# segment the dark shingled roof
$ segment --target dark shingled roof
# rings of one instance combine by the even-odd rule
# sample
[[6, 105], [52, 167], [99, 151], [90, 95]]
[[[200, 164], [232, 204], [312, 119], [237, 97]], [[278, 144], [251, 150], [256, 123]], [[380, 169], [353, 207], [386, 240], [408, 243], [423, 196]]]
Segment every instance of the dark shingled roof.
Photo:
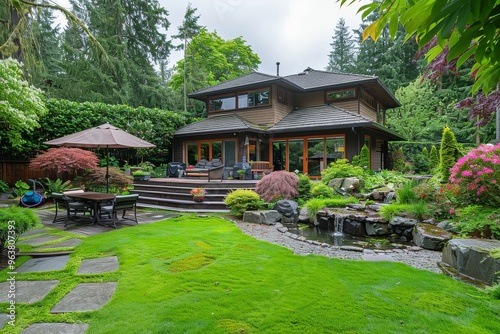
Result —
[[297, 133], [297, 132], [346, 128], [355, 127], [364, 127], [373, 128], [385, 132], [395, 140], [404, 139], [394, 132], [365, 117], [331, 105], [323, 105], [312, 107], [302, 108], [294, 110], [265, 132], [270, 133], [283, 133], [290, 132]]
[[340, 73], [321, 71], [308, 68], [300, 73], [283, 77], [254, 72], [242, 76], [238, 78], [223, 82], [219, 84], [199, 90], [190, 94], [189, 97], [204, 100], [211, 95], [220, 95], [244, 89], [249, 89], [261, 87], [275, 83], [287, 87], [293, 91], [299, 92], [303, 92], [327, 89], [336, 89], [344, 87], [351, 87], [359, 84], [363, 89], [369, 92], [380, 101], [389, 108], [400, 107], [399, 103], [388, 89], [377, 77], [357, 74]]
[[356, 74], [342, 73], [319, 71], [308, 68], [303, 72], [283, 77], [283, 78], [304, 90], [308, 90], [321, 89], [325, 87], [343, 86], [355, 84], [366, 81], [376, 81], [377, 77]]
[[193, 98], [202, 99], [202, 100], [212, 93], [223, 94], [227, 91], [234, 91], [235, 88], [241, 89], [241, 88], [257, 86], [269, 85], [276, 81], [280, 80], [280, 77], [265, 74], [257, 72], [253, 72], [231, 80], [226, 81], [216, 85], [204, 88], [195, 92], [189, 94], [188, 96]]
[[227, 115], [214, 116], [201, 121], [189, 124], [179, 129], [175, 133], [176, 136], [199, 134], [201, 135], [205, 134], [222, 133], [231, 132], [250, 131], [264, 132], [264, 130], [237, 115], [231, 114]]
[[354, 126], [368, 126], [372, 124], [371, 120], [362, 116], [331, 105], [323, 105], [321, 106], [309, 107], [297, 109], [294, 110], [273, 126], [268, 129], [269, 132], [284, 132], [302, 130], [302, 131], [315, 130], [322, 128], [342, 128]]

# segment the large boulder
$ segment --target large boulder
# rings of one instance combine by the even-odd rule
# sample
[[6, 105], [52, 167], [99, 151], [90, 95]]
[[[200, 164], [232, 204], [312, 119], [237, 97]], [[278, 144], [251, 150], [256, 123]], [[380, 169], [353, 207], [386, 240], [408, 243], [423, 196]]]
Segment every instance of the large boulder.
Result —
[[500, 270], [500, 259], [499, 255], [500, 245], [500, 241], [487, 239], [452, 239], [444, 247], [442, 255], [442, 261], [445, 265], [449, 266], [455, 270], [457, 274], [467, 276], [490, 285], [500, 282], [500, 277], [498, 273]]
[[266, 210], [262, 211], [246, 211], [243, 216], [243, 221], [251, 223], [270, 225], [274, 225], [275, 223], [279, 221], [281, 216], [279, 212], [275, 210]]
[[438, 251], [442, 250], [446, 242], [450, 240], [452, 237], [451, 233], [443, 229], [433, 225], [425, 223], [418, 223], [413, 229], [412, 235], [413, 237], [413, 242], [418, 246], [425, 249]]
[[298, 211], [298, 203], [294, 201], [290, 200], [280, 200], [273, 205], [273, 210], [275, 210], [279, 212], [281, 216], [281, 223], [285, 224], [290, 223], [296, 224], [298, 221], [299, 212]]

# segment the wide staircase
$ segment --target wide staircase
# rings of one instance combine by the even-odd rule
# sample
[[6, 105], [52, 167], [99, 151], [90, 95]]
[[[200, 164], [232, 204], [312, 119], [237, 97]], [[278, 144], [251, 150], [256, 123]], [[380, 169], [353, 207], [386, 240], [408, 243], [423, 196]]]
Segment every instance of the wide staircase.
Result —
[[[136, 207], [170, 210], [172, 211], [195, 212], [229, 212], [228, 208], [223, 201], [226, 195], [230, 192], [237, 189], [250, 189], [255, 190], [255, 185], [256, 181], [248, 180], [228, 180], [207, 182], [206, 180], [178, 178], [163, 178], [161, 179], [151, 179], [148, 181], [134, 181], [132, 193], [140, 194]], [[195, 202], [190, 192], [194, 188], [203, 187], [207, 192], [203, 202]]]

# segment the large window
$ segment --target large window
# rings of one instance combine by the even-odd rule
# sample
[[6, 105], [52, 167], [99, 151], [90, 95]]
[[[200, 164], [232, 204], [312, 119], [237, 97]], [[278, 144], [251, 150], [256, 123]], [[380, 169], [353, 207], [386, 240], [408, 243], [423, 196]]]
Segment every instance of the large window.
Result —
[[210, 111], [215, 111], [230, 110], [248, 108], [270, 105], [271, 101], [270, 96], [270, 89], [266, 89], [255, 91], [243, 92], [230, 96], [226, 96], [209, 99], [209, 105]]
[[291, 172], [298, 171], [314, 178], [320, 177], [323, 169], [327, 168], [330, 163], [345, 157], [344, 152], [345, 139], [342, 135], [337, 137], [300, 138], [284, 140], [274, 140], [272, 143], [272, 154], [275, 170], [287, 170]]
[[236, 108], [236, 100], [235, 96], [231, 96], [227, 97], [222, 97], [215, 99], [211, 99], [210, 102], [210, 110], [212, 111], [225, 110], [231, 110]]

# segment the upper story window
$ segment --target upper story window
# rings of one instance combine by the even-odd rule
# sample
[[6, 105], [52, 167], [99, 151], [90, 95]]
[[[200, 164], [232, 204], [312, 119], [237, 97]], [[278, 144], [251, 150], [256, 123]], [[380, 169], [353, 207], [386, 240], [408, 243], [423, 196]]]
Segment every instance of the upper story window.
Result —
[[327, 102], [338, 100], [347, 99], [356, 97], [356, 90], [357, 89], [353, 88], [351, 89], [339, 90], [335, 90], [327, 91], [326, 94], [326, 98]]
[[264, 89], [255, 91], [243, 92], [230, 96], [226, 96], [214, 98], [210, 98], [209, 103], [210, 111], [232, 110], [237, 109], [256, 107], [261, 106], [270, 105], [270, 89]]
[[211, 111], [224, 110], [229, 110], [236, 109], [236, 97], [234, 96], [229, 96], [227, 97], [221, 97], [214, 99], [210, 99], [210, 109]]

